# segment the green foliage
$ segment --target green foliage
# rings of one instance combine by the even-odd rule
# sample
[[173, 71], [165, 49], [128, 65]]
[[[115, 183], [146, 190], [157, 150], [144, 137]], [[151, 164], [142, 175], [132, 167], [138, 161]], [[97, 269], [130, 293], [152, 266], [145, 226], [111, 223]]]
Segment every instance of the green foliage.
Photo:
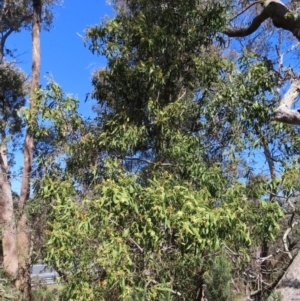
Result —
[[[99, 26], [87, 29], [87, 42], [93, 52], [107, 56], [108, 68], [95, 72], [93, 80], [95, 97], [99, 103], [97, 119], [84, 123], [76, 114], [76, 105], [70, 107], [72, 100], [64, 97], [60, 89], [54, 86], [40, 99], [55, 99], [53, 108], [46, 108], [42, 116], [53, 123], [57, 139], [35, 196], [36, 200], [43, 200], [50, 210], [48, 221], [46, 250], [48, 263], [59, 271], [65, 284], [61, 300], [161, 300], [194, 299], [198, 284], [206, 271], [210, 285], [219, 281], [216, 276], [221, 267], [225, 269], [223, 298], [227, 298], [229, 268], [223, 257], [216, 260], [210, 269], [208, 258], [225, 244], [239, 254], [235, 264], [245, 266], [249, 261], [250, 245], [268, 242], [274, 239], [282, 213], [277, 203], [264, 201], [270, 180], [246, 182], [240, 174], [232, 172], [233, 163], [241, 161], [234, 159], [235, 153], [244, 149], [246, 144], [257, 147], [256, 140], [261, 138], [269, 111], [265, 106], [266, 98], [258, 99], [266, 92], [271, 91], [276, 81], [274, 74], [266, 78], [272, 67], [269, 61], [254, 57], [246, 57], [236, 64], [220, 58], [221, 51], [214, 43], [225, 22], [226, 7], [217, 2], [187, 1], [160, 1], [132, 0], [126, 2], [115, 18]], [[48, 137], [47, 121], [41, 132], [40, 137]], [[231, 146], [233, 150], [232, 158], [222, 159]], [[60, 115], [61, 107], [68, 117]], [[222, 292], [210, 290], [213, 296]]]
[[283, 297], [281, 293], [281, 292], [272, 291], [272, 292], [268, 298], [267, 297], [267, 301], [281, 301]]
[[211, 265], [213, 266], [209, 270], [204, 276], [204, 279], [206, 284], [205, 295], [208, 300], [211, 301], [219, 300], [220, 301], [228, 301], [232, 300], [232, 294], [230, 291], [231, 269], [231, 266], [223, 252], [222, 254], [218, 256], [213, 259]]
[[126, 3], [127, 9], [130, 13], [122, 13], [102, 26], [89, 28], [86, 32], [87, 40], [92, 51], [106, 56], [108, 60], [108, 68], [95, 73], [93, 83], [96, 87], [94, 95], [100, 102], [105, 103], [109, 106], [108, 118], [112, 115], [123, 116], [123, 122], [127, 120], [151, 128], [151, 132], [155, 132], [155, 122], [149, 108], [160, 110], [166, 105], [179, 99], [183, 93], [197, 89], [201, 86], [206, 86], [218, 77], [218, 69], [222, 66], [222, 62], [219, 58], [217, 51], [211, 48], [215, 34], [221, 29], [225, 21], [225, 8], [217, 3], [205, 4], [200, 1], [194, 0], [184, 4], [180, 1], [151, 1], [153, 2], [133, 0]]
[[2, 139], [9, 139], [15, 135], [20, 133], [21, 130], [24, 125], [22, 119], [19, 114], [19, 110], [25, 105], [25, 98], [28, 92], [28, 87], [26, 81], [26, 75], [19, 69], [11, 63], [4, 63], [0, 65], [0, 101], [1, 105], [0, 114], [1, 120], [0, 124], [0, 128]]
[[[187, 184], [179, 184], [173, 176], [166, 172], [158, 179], [150, 180], [146, 188], [137, 183], [135, 175], [124, 175], [121, 166], [113, 161], [106, 166], [112, 172], [111, 177], [93, 188], [93, 197], [78, 202], [70, 180], [57, 182], [45, 179], [43, 187], [40, 191], [40, 197], [44, 199], [55, 197], [55, 201], [49, 222], [47, 249], [47, 261], [66, 276], [65, 298], [69, 300], [108, 300], [107, 292], [112, 291], [123, 300], [132, 300], [146, 298], [153, 300], [164, 300], [167, 292], [173, 294], [178, 291], [187, 298], [192, 298], [194, 293], [193, 284], [195, 275], [193, 271], [200, 265], [199, 258], [201, 254], [218, 250], [222, 243], [247, 247], [250, 245], [251, 229], [246, 224], [250, 217], [245, 215], [248, 204], [235, 197], [241, 193], [233, 187], [224, 193], [223, 206], [218, 206], [206, 187], [206, 181], [210, 182], [210, 175], [204, 175], [200, 183], [201, 189], [195, 190]], [[258, 228], [257, 222], [261, 216], [259, 212], [253, 229]], [[273, 232], [272, 228], [264, 230], [266, 234]], [[277, 220], [275, 215], [271, 220]], [[183, 284], [181, 279], [186, 279]]]
[[42, 285], [44, 286], [40, 286], [37, 288], [33, 288], [32, 293], [32, 301], [54, 301], [59, 300], [60, 294], [61, 289], [55, 285], [50, 286]]
[[[34, 108], [22, 110], [22, 117], [17, 113], [24, 104], [25, 87], [21, 85], [24, 75], [14, 68], [3, 68], [0, 72], [4, 84], [0, 96], [13, 104], [1, 112], [4, 124], [0, 123], [0, 131], [6, 127], [13, 133], [20, 131], [25, 121], [34, 135], [36, 143], [34, 171], [40, 176], [34, 182], [34, 198], [26, 209], [36, 231], [45, 234], [47, 241], [42, 249], [33, 254], [38, 258], [45, 254], [47, 262], [58, 271], [64, 284], [60, 300], [193, 300], [201, 282], [206, 280], [208, 300], [231, 300], [229, 281], [234, 269], [223, 253], [211, 260], [226, 245], [231, 251], [239, 271], [250, 262], [251, 247], [265, 245], [275, 240], [283, 213], [275, 198], [265, 201], [269, 195], [279, 191], [287, 197], [298, 190], [298, 168], [283, 164], [283, 158], [277, 159], [285, 169], [282, 180], [273, 175], [253, 174], [246, 157], [260, 149], [266, 154], [271, 145], [281, 146], [286, 138], [284, 133], [295, 134], [297, 130], [284, 126], [274, 126], [268, 121], [276, 102], [269, 97], [279, 80], [271, 61], [262, 56], [247, 53], [235, 61], [222, 58], [222, 40], [218, 33], [225, 27], [228, 6], [226, 1], [172, 0], [130, 0], [122, 2], [116, 17], [86, 30], [86, 43], [92, 52], [107, 57], [107, 68], [95, 72], [93, 76], [94, 96], [98, 102], [95, 120], [84, 120], [78, 113], [78, 100], [64, 94], [59, 86], [51, 81], [45, 89], [38, 90]], [[12, 23], [31, 11], [31, 5], [24, 7], [20, 4], [11, 13]], [[42, 287], [32, 293], [35, 300], [50, 300], [52, 293]], [[296, 137], [281, 153], [295, 153], [299, 144]], [[43, 19], [48, 25], [53, 16], [44, 7]], [[4, 15], [6, 9], [0, 2], [0, 15]], [[9, 93], [3, 90], [9, 86]], [[12, 298], [10, 293], [4, 298]]]
[[16, 289], [13, 285], [11, 279], [2, 271], [1, 270], [0, 289], [0, 299], [4, 301], [13, 300], [18, 300], [21, 296], [21, 295], [20, 291]]
[[[22, 27], [26, 29], [30, 28], [31, 24], [32, 10], [32, 0], [15, 1], [11, 2], [12, 1], [5, 1], [1, 0], [0, 3], [0, 32], [5, 34], [11, 30], [16, 32], [21, 31]], [[43, 25], [45, 29], [49, 29], [53, 19], [54, 13], [53, 15], [52, 5], [60, 1], [55, 0], [42, 0], [43, 7], [42, 14], [42, 19]]]

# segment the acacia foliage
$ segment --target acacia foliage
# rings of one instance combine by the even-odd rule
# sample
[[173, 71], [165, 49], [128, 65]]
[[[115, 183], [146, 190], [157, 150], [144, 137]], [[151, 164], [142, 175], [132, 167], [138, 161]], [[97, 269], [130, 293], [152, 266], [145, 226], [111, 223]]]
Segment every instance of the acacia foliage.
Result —
[[[53, 179], [45, 178], [41, 195], [45, 200], [55, 192], [56, 201], [52, 212], [50, 224], [50, 238], [47, 243], [49, 263], [54, 264], [66, 282], [65, 298], [77, 300], [112, 300], [111, 294], [118, 300], [138, 300], [146, 298], [153, 300], [163, 300], [181, 295], [190, 298], [195, 297], [196, 291], [195, 282], [200, 281], [200, 277], [207, 264], [202, 258], [218, 250], [224, 242], [237, 250], [248, 248], [258, 233], [271, 234], [277, 229], [276, 221], [281, 215], [280, 208], [272, 204], [262, 203], [255, 206], [257, 214], [250, 217], [247, 211], [253, 213], [251, 205], [243, 195], [243, 187], [223, 190], [223, 206], [216, 206], [216, 201], [207, 190], [206, 186], [212, 185], [211, 181], [216, 182], [215, 176], [211, 180], [209, 174], [203, 174], [203, 179], [200, 183], [201, 190], [195, 190], [186, 183], [178, 185], [173, 177], [166, 172], [159, 180], [152, 179], [146, 187], [136, 183], [135, 175], [125, 176], [117, 164], [111, 164], [111, 172], [115, 175], [94, 188], [92, 198], [86, 198], [80, 202], [76, 202], [76, 192], [73, 188], [71, 180], [53, 182]], [[240, 265], [246, 259], [239, 258]]]
[[[274, 239], [282, 213], [277, 203], [263, 201], [267, 186], [265, 182], [250, 196], [249, 188], [238, 173], [229, 173], [232, 161], [221, 158], [232, 143], [242, 149], [241, 139], [237, 137], [246, 128], [253, 110], [244, 110], [236, 100], [244, 96], [248, 102], [272, 87], [275, 80], [272, 75], [265, 81], [260, 80], [259, 71], [271, 69], [267, 61], [261, 60], [252, 68], [245, 68], [244, 75], [232, 73], [231, 82], [228, 73], [236, 69], [233, 62], [220, 58], [220, 38], [217, 33], [221, 31], [226, 21], [226, 6], [216, 1], [163, 1], [134, 0], [124, 2], [115, 18], [87, 30], [87, 43], [93, 52], [106, 56], [108, 67], [94, 73], [93, 83], [95, 88], [93, 95], [99, 103], [97, 119], [80, 127], [77, 139], [67, 139], [61, 165], [54, 160], [49, 165], [35, 197], [51, 205], [46, 251], [48, 263], [56, 268], [65, 282], [64, 300], [174, 300], [182, 298], [189, 300], [199, 298], [205, 273], [209, 268], [208, 259], [225, 245], [239, 254], [235, 262], [241, 269], [249, 260], [251, 243], [259, 244]], [[246, 75], [251, 75], [257, 80], [250, 93]], [[264, 110], [252, 127], [258, 126], [268, 113]], [[233, 108], [242, 113], [245, 118], [235, 118]], [[236, 84], [243, 82], [243, 88], [237, 89]]]

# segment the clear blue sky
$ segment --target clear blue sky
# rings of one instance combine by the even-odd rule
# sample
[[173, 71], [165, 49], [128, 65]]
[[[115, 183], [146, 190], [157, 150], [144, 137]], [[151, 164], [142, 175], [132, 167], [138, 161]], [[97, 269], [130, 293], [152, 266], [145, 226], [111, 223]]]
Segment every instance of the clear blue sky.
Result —
[[[65, 0], [62, 5], [55, 8], [55, 17], [52, 28], [49, 32], [43, 31], [41, 37], [41, 83], [45, 86], [45, 76], [51, 74], [56, 82], [60, 84], [65, 92], [77, 96], [81, 101], [80, 112], [86, 116], [91, 115], [92, 99], [84, 104], [85, 94], [92, 91], [91, 78], [91, 74], [93, 70], [105, 66], [105, 59], [92, 54], [84, 44], [79, 35], [84, 35], [84, 31], [88, 26], [99, 24], [101, 19], [106, 15], [112, 15], [112, 7], [107, 4], [105, 0]], [[11, 36], [7, 42], [7, 46], [17, 49], [19, 67], [24, 70], [29, 75], [31, 71], [31, 35], [30, 31], [22, 31]]]
[[[63, 88], [64, 92], [78, 97], [81, 100], [80, 111], [82, 115], [89, 116], [93, 114], [91, 110], [94, 101], [90, 99], [86, 102], [84, 102], [86, 94], [92, 91], [91, 76], [93, 70], [103, 67], [106, 63], [104, 58], [94, 55], [85, 47], [83, 42], [79, 35], [84, 35], [84, 31], [87, 27], [98, 24], [104, 16], [112, 14], [112, 7], [106, 4], [106, 0], [65, 0], [62, 5], [55, 8], [55, 17], [52, 28], [49, 32], [42, 32], [41, 39], [41, 82], [43, 86], [46, 84], [45, 77], [51, 74], [56, 82]], [[31, 74], [31, 31], [23, 31], [14, 34], [9, 37], [6, 44], [7, 48], [13, 48], [17, 50], [18, 65], [23, 71], [29, 75]], [[12, 189], [18, 193], [20, 190], [20, 178], [12, 179]], [[16, 162], [15, 171], [19, 169], [23, 162], [23, 156], [20, 154], [16, 154]]]

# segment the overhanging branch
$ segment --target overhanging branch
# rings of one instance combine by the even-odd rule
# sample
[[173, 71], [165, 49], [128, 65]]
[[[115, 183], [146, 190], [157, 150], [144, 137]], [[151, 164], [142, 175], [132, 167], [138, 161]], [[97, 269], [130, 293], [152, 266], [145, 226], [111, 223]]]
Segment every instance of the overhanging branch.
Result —
[[254, 18], [252, 22], [248, 28], [244, 28], [234, 29], [229, 28], [223, 32], [227, 35], [230, 37], [244, 37], [249, 35], [256, 31], [265, 20], [269, 18], [268, 14], [264, 11], [262, 11], [259, 15]]
[[300, 41], [300, 17], [295, 13], [290, 10], [279, 0], [265, 0], [261, 2], [263, 9], [259, 15], [255, 17], [249, 27], [245, 28], [228, 28], [223, 32], [230, 37], [244, 37], [249, 35], [256, 31], [260, 26], [266, 19], [271, 18], [274, 26], [288, 31], [292, 32], [295, 37]]

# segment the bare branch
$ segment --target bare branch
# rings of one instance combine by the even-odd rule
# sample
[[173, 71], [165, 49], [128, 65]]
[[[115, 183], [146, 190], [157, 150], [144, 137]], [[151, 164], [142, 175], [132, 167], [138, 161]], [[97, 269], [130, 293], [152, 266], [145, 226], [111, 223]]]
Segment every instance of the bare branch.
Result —
[[230, 22], [237, 18], [237, 17], [241, 15], [251, 7], [254, 5], [259, 4], [263, 5], [262, 4], [262, 1], [257, 1], [253, 3], [246, 7], [243, 11], [239, 13], [231, 19], [230, 18]]
[[290, 252], [288, 247], [287, 238], [289, 234], [293, 229], [299, 222], [294, 222], [285, 232], [283, 236], [283, 242], [285, 250], [288, 255], [290, 259], [294, 259], [293, 258]]
[[223, 32], [227, 35], [230, 37], [244, 37], [249, 35], [256, 31], [265, 20], [269, 18], [269, 17], [265, 10], [263, 10], [259, 15], [254, 18], [252, 22], [248, 28], [244, 28], [234, 29], [229, 28]]
[[261, 264], [262, 263], [267, 260], [271, 258], [272, 256], [273, 258], [273, 254], [271, 254], [265, 257], [261, 257], [256, 259], [256, 262]]
[[233, 255], [238, 256], [243, 256], [241, 254], [237, 253], [230, 249], [227, 245], [223, 243], [224, 248], [228, 251]]

